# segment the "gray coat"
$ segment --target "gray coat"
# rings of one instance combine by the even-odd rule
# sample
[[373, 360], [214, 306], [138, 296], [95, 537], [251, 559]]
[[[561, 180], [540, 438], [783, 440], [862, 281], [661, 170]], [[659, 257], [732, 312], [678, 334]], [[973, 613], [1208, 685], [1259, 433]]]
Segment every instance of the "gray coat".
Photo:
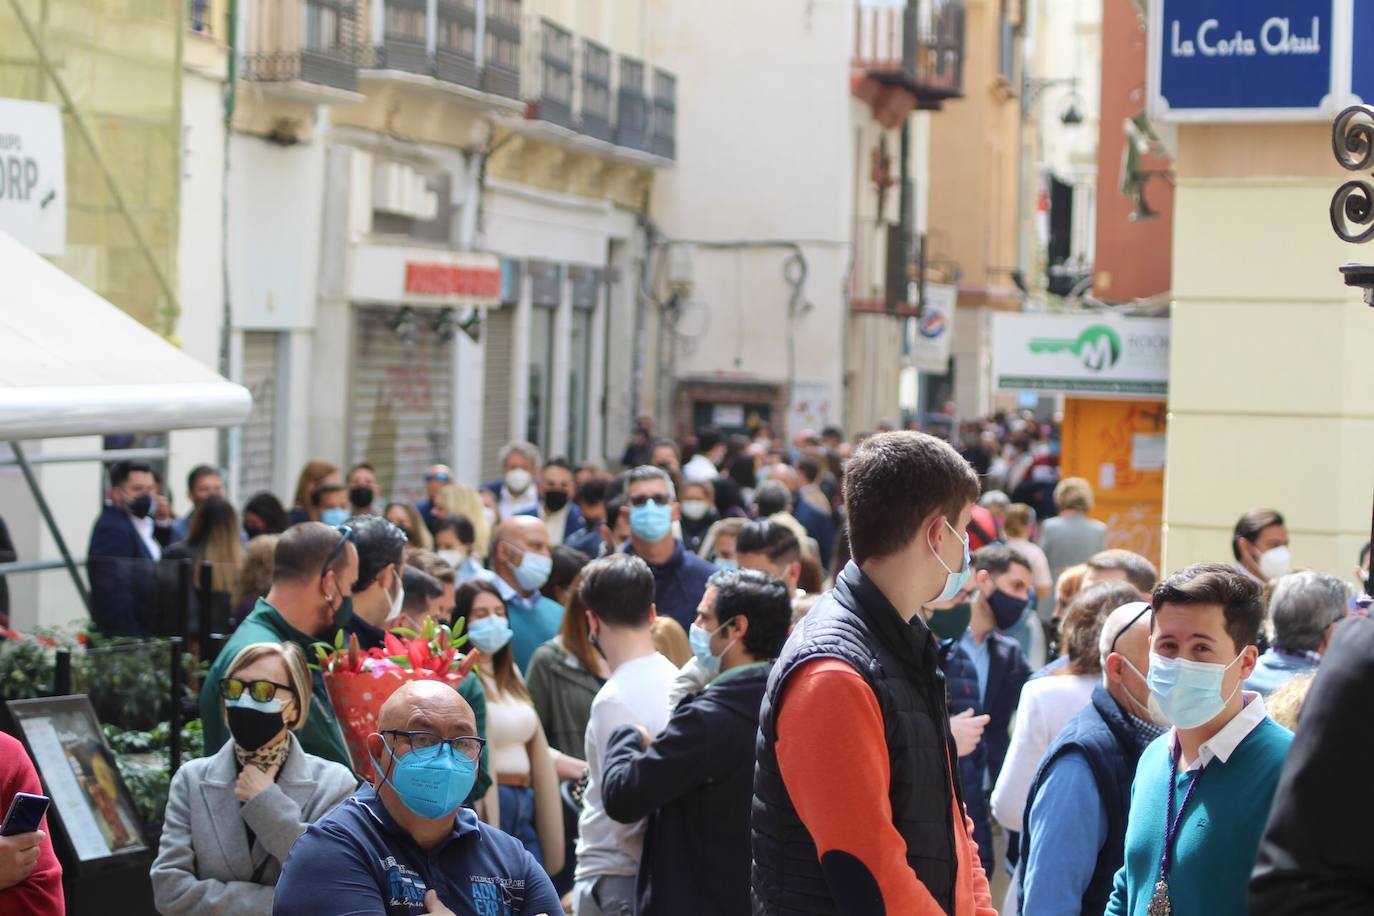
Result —
[[[259, 916], [271, 913], [274, 888], [292, 844], [308, 826], [354, 792], [357, 783], [347, 767], [306, 753], [294, 734], [289, 735], [291, 747], [274, 784], [245, 804], [233, 795], [238, 773], [232, 740], [212, 756], [193, 760], [180, 767], [171, 783], [159, 853], [150, 872], [157, 907], [164, 916], [221, 914], [225, 916]], [[245, 823], [253, 829], [257, 839], [250, 851]]]

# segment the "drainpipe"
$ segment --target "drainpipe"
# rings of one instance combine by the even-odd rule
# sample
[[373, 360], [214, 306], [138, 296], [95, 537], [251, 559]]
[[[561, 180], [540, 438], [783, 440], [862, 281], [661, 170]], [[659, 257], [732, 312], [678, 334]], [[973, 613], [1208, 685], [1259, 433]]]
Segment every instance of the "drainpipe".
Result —
[[[229, 0], [226, 28], [228, 44], [226, 68], [226, 83], [223, 98], [224, 135], [223, 139], [221, 189], [221, 250], [222, 302], [218, 362], [218, 369], [221, 376], [229, 379], [231, 370], [232, 315], [230, 277], [229, 165], [233, 117], [236, 109], [237, 91], [238, 17], [238, 0]], [[217, 462], [222, 471], [227, 472], [233, 452], [231, 439], [236, 431], [221, 427], [217, 437]]]

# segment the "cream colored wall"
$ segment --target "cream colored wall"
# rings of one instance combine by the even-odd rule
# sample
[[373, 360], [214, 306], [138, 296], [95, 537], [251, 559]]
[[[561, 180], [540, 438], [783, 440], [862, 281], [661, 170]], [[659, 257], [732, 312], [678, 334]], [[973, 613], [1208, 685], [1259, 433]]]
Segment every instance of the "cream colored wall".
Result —
[[1287, 518], [1295, 564], [1349, 577], [1359, 549], [1369, 536], [1370, 501], [1374, 486], [1374, 410], [1368, 382], [1368, 342], [1374, 339], [1374, 313], [1341, 283], [1340, 264], [1374, 256], [1338, 241], [1327, 218], [1330, 196], [1344, 176], [1331, 159], [1327, 124], [1266, 128], [1213, 126], [1180, 128], [1174, 248], [1174, 291], [1164, 549], [1164, 570], [1206, 560], [1231, 562], [1230, 537], [1236, 518], [1254, 506], [1273, 506]]

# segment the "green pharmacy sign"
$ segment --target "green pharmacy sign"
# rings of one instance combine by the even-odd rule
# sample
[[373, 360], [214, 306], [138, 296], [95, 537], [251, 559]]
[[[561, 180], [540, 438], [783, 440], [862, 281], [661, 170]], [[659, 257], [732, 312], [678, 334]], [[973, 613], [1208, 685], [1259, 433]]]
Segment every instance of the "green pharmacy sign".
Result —
[[997, 389], [1009, 391], [1043, 391], [1082, 396], [1117, 397], [1163, 397], [1167, 395], [1169, 359], [1169, 319], [1154, 318], [1132, 318], [1094, 313], [1024, 314], [996, 314], [993, 324], [993, 371]]

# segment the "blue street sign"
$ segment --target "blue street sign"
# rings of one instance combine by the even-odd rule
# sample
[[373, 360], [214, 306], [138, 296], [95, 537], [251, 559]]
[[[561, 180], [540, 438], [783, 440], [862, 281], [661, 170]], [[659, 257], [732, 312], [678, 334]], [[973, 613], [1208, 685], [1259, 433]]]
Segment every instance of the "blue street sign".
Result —
[[[1333, 30], [1335, 8], [1339, 2], [1348, 22], [1349, 0], [1154, 0], [1151, 28], [1151, 108], [1153, 116], [1174, 121], [1316, 119], [1333, 113], [1339, 70]], [[1343, 54], [1345, 74], [1350, 72], [1349, 57]], [[1361, 0], [1356, 7], [1368, 7], [1370, 0]]]

